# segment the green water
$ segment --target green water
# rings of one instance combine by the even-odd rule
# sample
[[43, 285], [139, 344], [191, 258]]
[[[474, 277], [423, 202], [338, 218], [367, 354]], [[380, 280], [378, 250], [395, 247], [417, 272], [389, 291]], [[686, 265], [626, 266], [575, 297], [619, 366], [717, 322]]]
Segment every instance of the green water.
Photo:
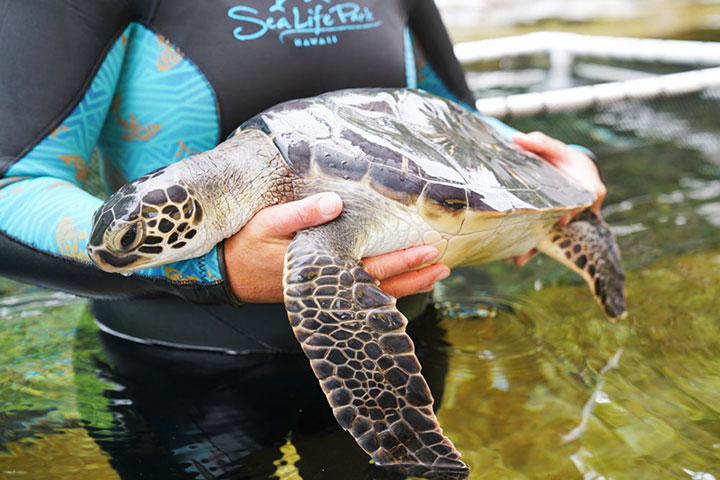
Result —
[[[471, 468], [473, 479], [720, 479], [720, 121], [717, 115], [720, 95], [712, 92], [676, 100], [622, 105], [606, 111], [575, 115], [567, 114], [515, 123], [520, 129], [539, 129], [570, 142], [584, 143], [598, 154], [609, 193], [604, 213], [617, 232], [627, 270], [628, 319], [614, 324], [606, 321], [581, 280], [552, 261], [539, 257], [523, 269], [501, 263], [459, 270], [436, 291], [438, 315], [432, 327], [414, 332], [421, 360], [439, 401], [439, 419]], [[84, 300], [0, 279], [0, 479], [95, 478], [282, 478], [287, 479], [394, 478], [369, 465], [365, 456], [332, 421], [323, 396], [311, 377], [306, 397], [274, 377], [248, 380], [235, 375], [176, 383], [150, 392], [138, 386], [134, 379], [114, 374]], [[248, 396], [259, 396], [259, 402], [245, 401]]]
[[[645, 479], [690, 478], [709, 480], [720, 477], [720, 158], [720, 126], [716, 112], [720, 104], [716, 96], [707, 95], [616, 106], [611, 110], [578, 115], [562, 114], [515, 123], [520, 129], [539, 129], [572, 142], [583, 139], [599, 155], [609, 194], [604, 212], [618, 235], [628, 273], [627, 290], [629, 317], [613, 325], [605, 320], [580, 281], [548, 259], [539, 258], [523, 270], [500, 264], [468, 270], [444, 283], [436, 298], [445, 302], [442, 325], [446, 329], [450, 364], [440, 419], [476, 473], [470, 478], [587, 478]], [[488, 306], [478, 309], [473, 304], [484, 297]]]

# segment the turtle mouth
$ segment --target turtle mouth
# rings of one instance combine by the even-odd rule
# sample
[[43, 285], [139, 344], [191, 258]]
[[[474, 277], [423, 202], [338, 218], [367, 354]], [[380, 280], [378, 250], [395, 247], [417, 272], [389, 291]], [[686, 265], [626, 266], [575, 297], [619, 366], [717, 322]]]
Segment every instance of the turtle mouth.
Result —
[[145, 258], [141, 255], [133, 254], [118, 256], [102, 248], [87, 246], [88, 254], [91, 259], [101, 270], [112, 273], [126, 273], [137, 269]]

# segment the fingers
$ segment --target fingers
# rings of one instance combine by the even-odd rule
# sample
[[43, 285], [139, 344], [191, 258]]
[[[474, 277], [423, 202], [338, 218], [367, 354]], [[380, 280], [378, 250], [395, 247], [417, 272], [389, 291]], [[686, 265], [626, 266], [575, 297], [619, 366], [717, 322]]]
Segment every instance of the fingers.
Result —
[[599, 182], [599, 185], [596, 190], [596, 194], [597, 196], [595, 201], [590, 208], [590, 210], [597, 214], [600, 214], [600, 211], [607, 194], [607, 190], [605, 186], [602, 182]]
[[438, 256], [438, 249], [429, 245], [425, 245], [388, 253], [379, 256], [362, 259], [366, 269], [372, 276], [381, 281], [400, 274], [408, 272], [424, 264], [428, 264], [434, 261]]
[[553, 163], [560, 158], [567, 147], [563, 142], [552, 138], [540, 132], [532, 132], [528, 134], [518, 133], [513, 136], [513, 141], [521, 147], [542, 157], [551, 163]]
[[323, 193], [311, 196], [301, 200], [269, 207], [260, 211], [252, 220], [253, 226], [269, 236], [282, 237], [287, 237], [302, 229], [315, 226], [329, 222], [338, 216], [342, 209], [342, 199], [337, 193]]
[[558, 227], [563, 227], [567, 226], [577, 213], [576, 209], [570, 213], [562, 217], [557, 223]]
[[[513, 138], [516, 144], [526, 150], [536, 154], [546, 161], [559, 169], [565, 174], [577, 182], [581, 186], [595, 194], [596, 198], [590, 209], [598, 214], [605, 198], [607, 191], [600, 177], [596, 164], [585, 154], [568, 146], [562, 142], [552, 138], [540, 132], [533, 132], [528, 134], [517, 133]], [[572, 214], [562, 219], [560, 225], [568, 224]]]
[[515, 257], [514, 260], [516, 265], [521, 267], [528, 263], [536, 254], [538, 250], [534, 249], [532, 250], [526, 254]]
[[[576, 209], [572, 210], [560, 219], [557, 223], [558, 226], [563, 227], [568, 225], [573, 218], [584, 210], [583, 208], [578, 208], [580, 209]], [[592, 209], [593, 207], [594, 206], [589, 207]]]
[[392, 277], [380, 283], [380, 288], [390, 295], [399, 298], [410, 295], [423, 292], [427, 292], [431, 290], [435, 282], [440, 281], [448, 277], [450, 273], [450, 269], [446, 265], [440, 264], [436, 264], [420, 270], [403, 273]]
[[418, 270], [413, 269], [436, 260], [439, 253], [436, 247], [427, 245], [415, 247], [378, 256], [364, 259], [363, 262], [366, 269], [371, 275], [381, 281], [380, 286], [385, 292], [397, 298], [431, 290], [435, 282], [445, 279], [450, 274], [450, 270], [446, 265], [437, 264]]

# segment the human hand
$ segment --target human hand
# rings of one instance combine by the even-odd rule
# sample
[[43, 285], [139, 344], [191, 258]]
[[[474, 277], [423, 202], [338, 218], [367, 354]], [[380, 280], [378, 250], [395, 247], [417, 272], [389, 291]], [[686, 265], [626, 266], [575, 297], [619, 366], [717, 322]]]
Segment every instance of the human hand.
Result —
[[[335, 192], [316, 195], [294, 202], [269, 207], [260, 211], [237, 233], [225, 241], [224, 250], [228, 281], [236, 298], [246, 303], [277, 303], [283, 300], [282, 278], [285, 252], [297, 231], [329, 222], [338, 216], [342, 209], [342, 199]], [[446, 278], [451, 271], [444, 264], [436, 264], [417, 270], [413, 270], [438, 258], [438, 250], [431, 246], [419, 246], [374, 257], [363, 259], [366, 270], [381, 282], [379, 287], [396, 298], [432, 290], [434, 282]]]
[[[513, 137], [514, 142], [525, 150], [535, 154], [556, 167], [583, 187], [596, 195], [596, 199], [590, 208], [593, 211], [599, 213], [602, 204], [608, 192], [600, 177], [597, 166], [586, 154], [544, 134], [536, 131], [528, 134], [518, 133]], [[520, 266], [524, 266], [537, 252], [533, 250], [527, 254], [515, 257], [515, 263]], [[557, 223], [564, 227], [579, 211], [571, 211]]]

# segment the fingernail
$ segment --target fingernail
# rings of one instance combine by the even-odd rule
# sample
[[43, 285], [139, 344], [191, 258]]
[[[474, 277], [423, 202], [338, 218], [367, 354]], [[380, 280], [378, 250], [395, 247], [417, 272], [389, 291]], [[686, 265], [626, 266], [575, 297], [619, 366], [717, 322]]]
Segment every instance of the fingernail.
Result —
[[319, 199], [317, 203], [318, 210], [324, 215], [330, 215], [334, 214], [339, 210], [341, 202], [337, 194], [323, 194]]
[[529, 133], [528, 136], [532, 138], [535, 141], [542, 143], [546, 143], [547, 139], [547, 137], [541, 132], [534, 131], [534, 132]]
[[437, 259], [439, 252], [437, 249], [433, 248], [430, 252], [426, 253], [422, 260], [422, 263], [425, 264], [430, 263]]
[[446, 268], [438, 274], [435, 280], [435, 282], [441, 281], [449, 277], [450, 273], [450, 269], [448, 268]]

